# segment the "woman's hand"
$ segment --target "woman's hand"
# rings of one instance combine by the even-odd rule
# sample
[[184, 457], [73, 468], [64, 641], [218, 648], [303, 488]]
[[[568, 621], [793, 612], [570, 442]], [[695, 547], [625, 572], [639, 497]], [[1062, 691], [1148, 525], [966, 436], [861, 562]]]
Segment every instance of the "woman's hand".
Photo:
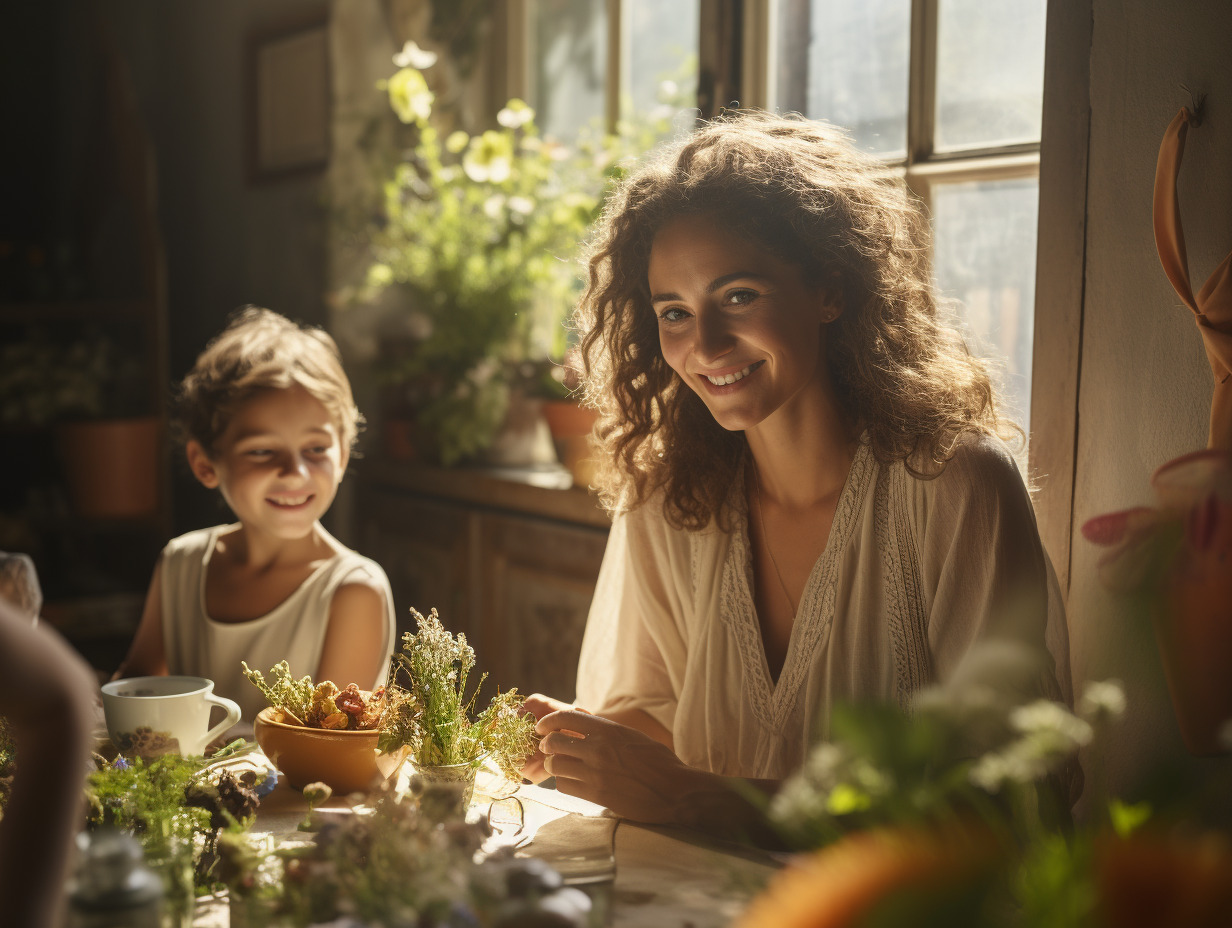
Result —
[[557, 790], [601, 804], [627, 819], [650, 823], [695, 824], [695, 798], [714, 791], [720, 778], [684, 765], [668, 747], [633, 728], [559, 704], [558, 710], [539, 717], [537, 727], [545, 772], [556, 777]]
[[[588, 711], [544, 694], [535, 693], [525, 699], [522, 713], [534, 716], [536, 722], [553, 713], [564, 710], [572, 710], [583, 713]], [[538, 783], [552, 775], [544, 769], [544, 754], [539, 748], [524, 761], [521, 772], [522, 776], [533, 783]]]

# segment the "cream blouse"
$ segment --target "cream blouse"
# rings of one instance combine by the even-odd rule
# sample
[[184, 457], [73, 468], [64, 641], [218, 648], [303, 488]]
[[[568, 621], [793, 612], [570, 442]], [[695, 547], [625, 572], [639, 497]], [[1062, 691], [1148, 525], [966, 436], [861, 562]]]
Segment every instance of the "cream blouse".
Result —
[[643, 709], [672, 732], [677, 753], [687, 764], [725, 775], [779, 779], [798, 767], [811, 740], [827, 737], [831, 707], [838, 701], [893, 700], [905, 706], [918, 688], [946, 677], [975, 641], [984, 636], [1007, 636], [1044, 646], [1045, 626], [1058, 669], [1039, 684], [1047, 696], [1071, 700], [1064, 614], [1055, 578], [1040, 542], [1029, 497], [1012, 458], [1002, 443], [980, 435], [966, 438], [938, 478], [915, 479], [902, 463], [880, 465], [865, 442], [859, 445], [838, 502], [829, 538], [805, 585], [779, 679], [770, 678], [755, 608], [743, 478], [732, 483], [733, 530], [678, 531], [668, 525], [657, 500], [615, 518], [586, 627], [579, 665], [577, 703], [596, 712]]

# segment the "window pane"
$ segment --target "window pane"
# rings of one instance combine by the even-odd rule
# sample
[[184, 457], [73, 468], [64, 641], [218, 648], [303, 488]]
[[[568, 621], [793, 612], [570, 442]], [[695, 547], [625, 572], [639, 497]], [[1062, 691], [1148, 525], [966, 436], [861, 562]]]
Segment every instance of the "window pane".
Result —
[[573, 140], [582, 128], [591, 124], [602, 127], [605, 121], [605, 88], [607, 69], [607, 20], [605, 0], [531, 0], [529, 11], [530, 102], [536, 111], [536, 121], [544, 135], [566, 140]]
[[692, 127], [696, 115], [700, 0], [678, 0], [668, 3], [657, 0], [624, 0], [622, 7], [623, 24], [620, 111], [622, 130], [647, 147], [664, 138]]
[[972, 351], [1003, 365], [1005, 409], [1021, 424], [1029, 423], [1034, 296], [1038, 186], [1037, 178], [934, 185], [931, 190], [934, 230], [934, 274], [942, 295], [961, 301], [961, 311]]
[[1037, 141], [1040, 137], [1043, 79], [1046, 0], [1016, 0], [989, 4], [988, 0], [939, 0], [935, 130], [935, 148], [939, 151]]
[[906, 138], [910, 36], [911, 0], [783, 0], [779, 5], [775, 85], [777, 108], [781, 111], [799, 111], [810, 117], [825, 119], [849, 129], [861, 149], [889, 158], [902, 158], [906, 151]]

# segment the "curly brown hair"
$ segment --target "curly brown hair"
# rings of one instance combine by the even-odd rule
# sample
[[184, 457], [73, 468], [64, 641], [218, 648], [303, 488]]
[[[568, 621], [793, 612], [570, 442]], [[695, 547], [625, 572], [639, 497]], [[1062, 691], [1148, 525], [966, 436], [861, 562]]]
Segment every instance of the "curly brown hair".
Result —
[[927, 220], [895, 171], [857, 150], [839, 128], [820, 121], [746, 110], [718, 117], [652, 158], [619, 183], [607, 203], [588, 251], [588, 284], [572, 320], [581, 334], [584, 400], [599, 409], [597, 490], [609, 510], [633, 508], [661, 489], [666, 519], [676, 527], [694, 529], [728, 519], [724, 507], [747, 447], [743, 433], [725, 431], [664, 360], [648, 282], [648, 265], [655, 234], [667, 222], [681, 216], [706, 214], [755, 245], [801, 268], [809, 284], [823, 284], [839, 296], [843, 312], [827, 329], [826, 356], [836, 394], [852, 427], [866, 433], [874, 455], [883, 463], [903, 460], [917, 477], [936, 476], [965, 432], [978, 431], [1009, 438], [1021, 433], [999, 414], [989, 372], [940, 312], [930, 273], [930, 233]]
[[234, 313], [225, 329], [209, 343], [179, 386], [173, 406], [179, 440], [199, 442], [209, 457], [218, 453], [217, 443], [237, 407], [262, 391], [300, 386], [324, 405], [338, 431], [342, 450], [350, 452], [363, 421], [355, 403], [336, 343], [330, 335], [320, 328], [300, 325], [268, 309], [247, 305]]

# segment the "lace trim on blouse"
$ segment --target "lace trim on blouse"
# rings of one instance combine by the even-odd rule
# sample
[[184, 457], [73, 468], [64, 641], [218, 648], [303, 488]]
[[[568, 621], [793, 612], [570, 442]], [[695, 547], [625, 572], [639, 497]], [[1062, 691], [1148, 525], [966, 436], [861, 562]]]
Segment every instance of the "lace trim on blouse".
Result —
[[927, 636], [927, 615], [923, 598], [919, 555], [907, 516], [907, 473], [902, 463], [882, 469], [878, 476], [874, 502], [875, 533], [882, 556], [885, 580], [888, 633], [894, 655], [898, 704], [904, 709], [908, 708], [912, 697], [920, 688], [932, 682], [933, 676]]
[[795, 711], [798, 691], [807, 677], [815, 653], [827, 638], [835, 612], [836, 578], [840, 557], [859, 521], [859, 510], [877, 466], [868, 444], [860, 442], [838, 502], [829, 537], [806, 582], [792, 630], [786, 658], [777, 683], [771, 681], [753, 598], [751, 547], [748, 538], [748, 509], [744, 491], [743, 464], [734, 479], [731, 502], [735, 519], [721, 580], [720, 615], [736, 645], [749, 689], [748, 703], [759, 723], [769, 731], [782, 733]]

